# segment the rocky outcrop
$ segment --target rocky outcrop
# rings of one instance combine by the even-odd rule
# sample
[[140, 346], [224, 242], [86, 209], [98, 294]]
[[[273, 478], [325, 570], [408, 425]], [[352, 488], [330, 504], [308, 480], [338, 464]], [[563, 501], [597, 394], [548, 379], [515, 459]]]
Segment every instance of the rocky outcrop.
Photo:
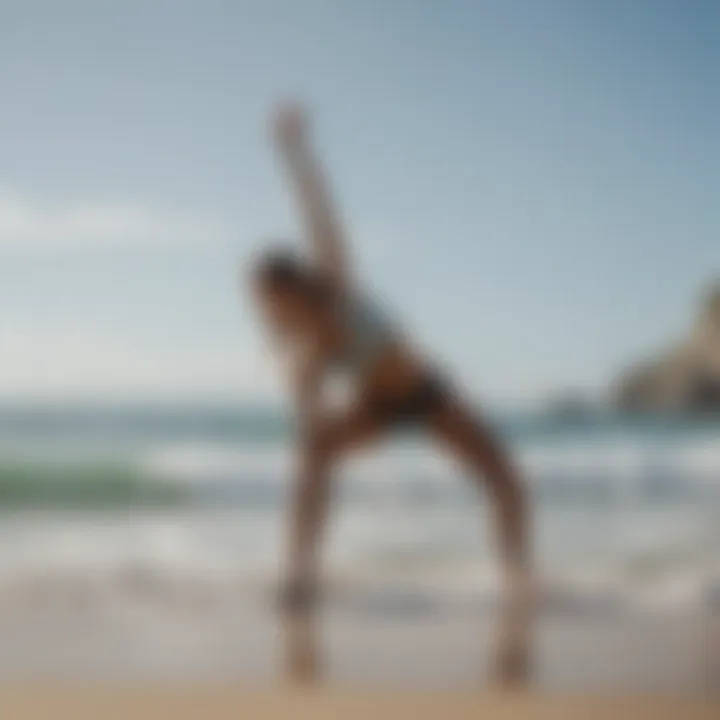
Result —
[[617, 405], [627, 411], [670, 411], [685, 412], [720, 411], [720, 281], [705, 296], [694, 324], [687, 336], [683, 341], [660, 356], [637, 366], [622, 374], [614, 389], [614, 395]]

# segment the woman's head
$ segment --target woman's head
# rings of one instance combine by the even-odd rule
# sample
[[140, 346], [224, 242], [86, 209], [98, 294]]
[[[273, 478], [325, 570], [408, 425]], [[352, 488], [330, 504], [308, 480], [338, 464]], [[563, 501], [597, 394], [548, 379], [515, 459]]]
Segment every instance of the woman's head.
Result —
[[291, 251], [276, 250], [263, 254], [254, 264], [252, 271], [252, 281], [254, 294], [266, 319], [277, 330], [288, 332], [297, 331], [317, 314], [327, 299], [327, 285], [317, 271], [308, 263]]

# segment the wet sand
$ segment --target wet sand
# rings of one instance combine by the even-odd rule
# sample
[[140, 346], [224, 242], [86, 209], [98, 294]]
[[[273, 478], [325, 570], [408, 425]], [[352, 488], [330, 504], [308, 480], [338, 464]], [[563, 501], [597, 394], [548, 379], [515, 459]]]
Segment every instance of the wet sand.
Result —
[[118, 605], [76, 597], [54, 598], [43, 595], [31, 601], [5, 603], [0, 614], [0, 717], [21, 720], [40, 718], [83, 720], [258, 718], [328, 719], [347, 718], [472, 718], [486, 716], [498, 720], [602, 718], [720, 718], [720, 622], [692, 614], [647, 614], [607, 608], [542, 608], [533, 621], [493, 610], [444, 612], [416, 599], [372, 595], [351, 608], [329, 607], [322, 614], [281, 618], [266, 605], [239, 607], [201, 597], [186, 606]]
[[0, 684], [30, 680], [97, 684], [110, 682], [237, 683], [245, 687], [273, 687], [280, 684], [326, 686], [361, 691], [416, 690], [472, 692], [511, 687], [540, 692], [613, 692], [707, 695], [720, 688], [720, 617], [688, 611], [650, 612], [597, 605], [541, 605], [532, 622], [491, 607], [439, 606], [412, 594], [372, 593], [354, 596], [352, 604], [334, 603], [315, 615], [283, 619], [263, 597], [245, 605], [204, 595], [171, 604], [164, 598], [114, 602], [115, 594], [54, 597], [42, 589], [29, 596], [6, 598], [0, 609]]

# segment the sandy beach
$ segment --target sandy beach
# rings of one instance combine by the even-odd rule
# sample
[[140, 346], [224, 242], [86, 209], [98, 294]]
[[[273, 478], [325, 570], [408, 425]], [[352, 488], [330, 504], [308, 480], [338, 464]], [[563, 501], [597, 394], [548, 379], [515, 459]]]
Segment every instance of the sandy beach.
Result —
[[3, 607], [0, 652], [0, 717], [21, 720], [39, 718], [85, 720], [107, 719], [286, 718], [471, 718], [485, 713], [499, 719], [544, 718], [717, 718], [720, 707], [718, 629], [704, 618], [641, 615], [602, 611], [575, 613], [544, 608], [533, 625], [521, 625], [496, 611], [456, 612], [450, 616], [404, 598], [374, 595], [362, 613], [331, 605], [323, 614], [280, 621], [269, 609], [239, 612], [218, 605], [208, 613], [208, 598], [172, 612], [157, 613], [147, 606], [111, 618], [106, 604], [104, 617], [76, 597], [63, 603], [47, 598], [31, 612], [28, 604]]
[[682, 718], [717, 718], [718, 705], [703, 698], [626, 696], [622, 697], [588, 696], [507, 695], [467, 693], [352, 693], [332, 690], [307, 692], [280, 690], [257, 691], [222, 685], [205, 684], [186, 686], [81, 687], [29, 686], [0, 689], [0, 709], [4, 717], [33, 720], [45, 718], [83, 720], [132, 718], [138, 720], [165, 718], [180, 720], [209, 720], [244, 717], [262, 718], [364, 719], [368, 717], [386, 718], [468, 718], [486, 715], [501, 720], [578, 718], [652, 718], [659, 720]]
[[229, 595], [186, 597], [181, 605], [146, 591], [120, 600], [109, 589], [104, 599], [87, 592], [55, 596], [48, 585], [4, 595], [0, 616], [0, 683], [31, 680], [75, 682], [226, 682], [260, 687], [299, 682], [362, 690], [400, 690], [473, 691], [491, 689], [503, 678], [515, 681], [515, 685], [544, 692], [645, 692], [705, 694], [720, 686], [720, 621], [710, 612], [634, 610], [600, 603], [542, 600], [532, 623], [499, 612], [498, 607], [445, 602], [418, 594], [403, 586], [374, 588], [331, 598], [315, 615], [284, 620], [262, 593], [237, 605]]

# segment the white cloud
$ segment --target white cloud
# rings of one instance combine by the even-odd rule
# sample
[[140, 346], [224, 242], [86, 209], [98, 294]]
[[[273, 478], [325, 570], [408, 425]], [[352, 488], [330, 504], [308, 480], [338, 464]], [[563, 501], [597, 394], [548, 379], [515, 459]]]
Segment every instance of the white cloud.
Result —
[[82, 327], [42, 327], [36, 322], [16, 318], [0, 326], [0, 356], [3, 362], [0, 377], [0, 395], [8, 397], [33, 397], [45, 399], [165, 399], [169, 400], [228, 399], [259, 401], [276, 398], [280, 386], [276, 367], [265, 358], [257, 347], [239, 343], [198, 347], [153, 343], [146, 340]]
[[94, 201], [72, 202], [42, 200], [0, 186], [0, 249], [29, 250], [60, 248], [93, 248], [97, 247], [154, 246], [168, 247], [206, 244], [227, 238], [229, 232], [219, 217], [185, 210], [159, 211], [139, 203], [111, 201]]

